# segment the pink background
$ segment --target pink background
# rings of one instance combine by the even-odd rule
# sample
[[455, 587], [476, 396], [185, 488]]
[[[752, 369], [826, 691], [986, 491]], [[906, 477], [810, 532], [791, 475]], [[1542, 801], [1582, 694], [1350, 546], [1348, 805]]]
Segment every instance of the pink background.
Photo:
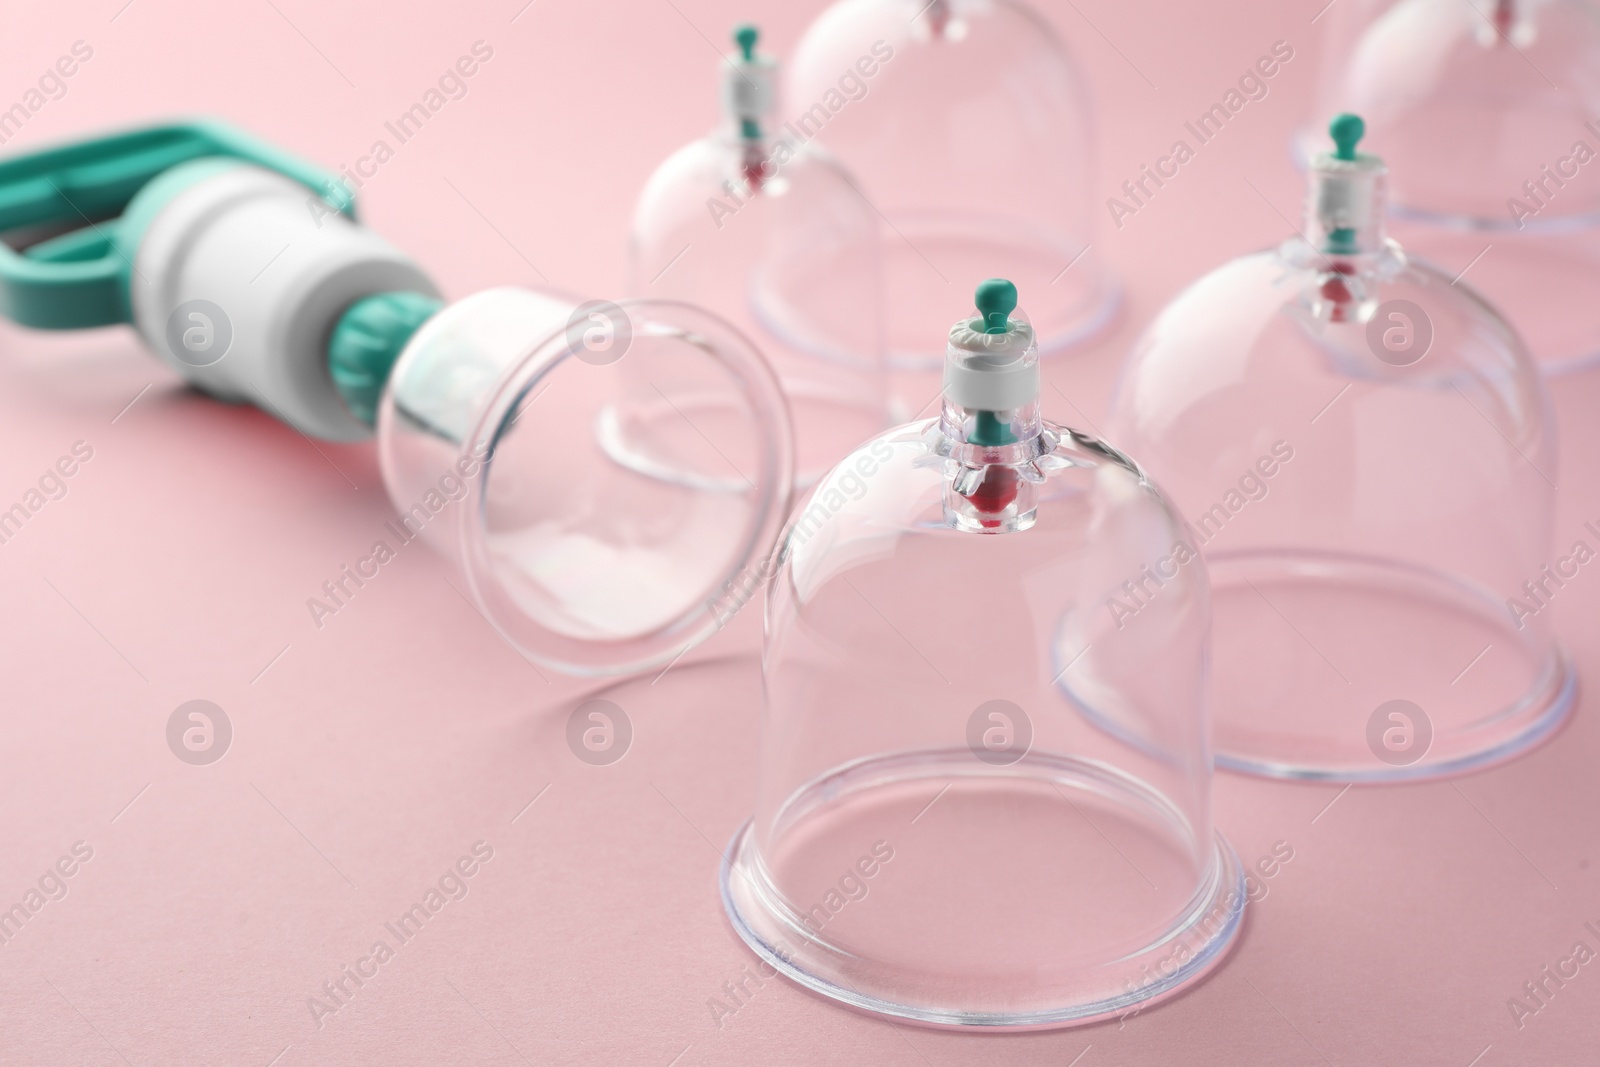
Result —
[[[655, 684], [635, 679], [607, 692], [633, 719], [633, 750], [609, 768], [580, 764], [563, 741], [567, 711], [599, 688], [531, 668], [452, 589], [449, 565], [420, 548], [404, 553], [318, 631], [304, 602], [368, 547], [391, 515], [370, 446], [316, 446], [255, 410], [227, 408], [186, 391], [121, 329], [50, 336], [0, 325], [0, 505], [8, 506], [79, 439], [94, 456], [1, 552], [0, 904], [10, 905], [80, 839], [92, 857], [0, 952], [0, 1063], [611, 1063], [1136, 1064], [1541, 1064], [1592, 1062], [1600, 1035], [1600, 962], [1587, 966], [1519, 1031], [1505, 1002], [1600, 926], [1600, 736], [1584, 705], [1557, 738], [1517, 763], [1455, 781], [1399, 788], [1297, 786], [1218, 776], [1217, 818], [1247, 864], [1286, 841], [1295, 855], [1270, 881], [1229, 964], [1184, 996], [1123, 1023], [1024, 1036], [968, 1036], [889, 1026], [770, 980], [719, 1026], [707, 1005], [752, 959], [726, 927], [714, 886], [720, 849], [751, 806], [758, 627], [754, 610]], [[82, 39], [95, 55], [5, 150], [179, 114], [214, 113], [324, 164], [351, 163], [477, 39], [494, 58], [361, 192], [366, 221], [428, 267], [452, 297], [507, 282], [616, 295], [633, 197], [656, 162], [715, 121], [715, 56], [735, 20], [756, 18], [781, 56], [823, 5], [674, 0], [347, 4], [96, 0], [8, 7], [0, 40], [0, 107]], [[1314, 84], [1322, 0], [1193, 4], [1081, 0], [1044, 6], [1098, 89], [1103, 194], [1155, 158], [1275, 40], [1288, 40], [1296, 58], [1238, 118], [1119, 232], [1102, 222], [1096, 246], [1125, 278], [1128, 303], [1114, 331], [1046, 372], [1079, 409], [1048, 412], [1080, 426], [1099, 422], [1118, 361], [1139, 328], [1187, 280], [1232, 255], [1279, 240], [1299, 210], [1300, 184], [1284, 149]], [[369, 948], [428, 885], [481, 839], [495, 852], [452, 903], [319, 1028], [306, 1001]], [[1563, 436], [1558, 544], [1569, 545], [1600, 512], [1600, 372], [1553, 384]], [[232, 750], [208, 768], [175, 760], [163, 733], [171, 710], [194, 697], [216, 701], [233, 719]], [[1552, 608], [1584, 676], [1600, 668], [1600, 569], [1585, 568]]]

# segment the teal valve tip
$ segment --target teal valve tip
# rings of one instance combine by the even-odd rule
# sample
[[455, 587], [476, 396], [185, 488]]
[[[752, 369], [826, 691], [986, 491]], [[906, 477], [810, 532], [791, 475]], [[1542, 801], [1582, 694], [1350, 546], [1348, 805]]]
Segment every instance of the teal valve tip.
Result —
[[1334, 158], [1345, 161], [1354, 161], [1357, 157], [1356, 146], [1365, 134], [1364, 121], [1357, 115], [1350, 113], [1342, 113], [1332, 120], [1329, 127], [1329, 133], [1335, 144]]
[[975, 293], [975, 304], [983, 318], [986, 334], [1002, 334], [1008, 331], [1010, 313], [1015, 309], [1018, 299], [1016, 286], [1006, 279], [992, 278], [979, 283]]
[[740, 48], [744, 62], [753, 62], [755, 57], [755, 47], [759, 39], [759, 30], [755, 25], [747, 23], [736, 27], [733, 34], [733, 39]]

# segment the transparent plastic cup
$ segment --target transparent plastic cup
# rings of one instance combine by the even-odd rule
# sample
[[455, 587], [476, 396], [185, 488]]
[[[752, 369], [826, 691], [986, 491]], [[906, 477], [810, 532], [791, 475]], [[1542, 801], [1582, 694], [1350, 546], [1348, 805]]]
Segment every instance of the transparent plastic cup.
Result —
[[[393, 533], [422, 538], [458, 562], [473, 602], [509, 643], [535, 662], [580, 675], [624, 674], [666, 664], [717, 630], [743, 604], [788, 510], [793, 464], [791, 431], [783, 395], [760, 354], [733, 327], [696, 307], [658, 300], [617, 305], [507, 287], [486, 291], [447, 306], [423, 324], [401, 353], [380, 401], [376, 431], [384, 481], [399, 514]], [[621, 422], [664, 409], [677, 413], [675, 424], [660, 423], [659, 440], [678, 469], [698, 472], [698, 480], [669, 481], [615, 462], [608, 446]]]
[[[1110, 431], [1173, 495], [1192, 545], [1205, 552], [1216, 613], [1213, 688], [1218, 759], [1223, 767], [1277, 777], [1361, 782], [1418, 779], [1461, 773], [1520, 753], [1556, 729], [1572, 706], [1576, 680], [1552, 633], [1549, 601], [1557, 453], [1547, 394], [1517, 332], [1463, 282], [1411, 257], [1384, 234], [1384, 161], [1353, 150], [1360, 122], [1349, 115], [1334, 123], [1348, 144], [1312, 162], [1306, 235], [1224, 265], [1194, 283], [1160, 314], [1136, 345], [1119, 382]], [[1134, 611], [1151, 589], [1132, 589], [1122, 601]]]
[[[1329, 38], [1340, 42], [1328, 56], [1319, 114], [1353, 111], [1368, 121], [1370, 148], [1393, 167], [1393, 233], [1411, 252], [1437, 264], [1452, 276], [1463, 275], [1518, 327], [1538, 365], [1548, 373], [1572, 370], [1600, 359], [1600, 308], [1589, 296], [1600, 282], [1600, 147], [1600, 7], [1589, 0], [1400, 0], [1390, 3], [1340, 4]], [[1310, 130], [1299, 139], [1303, 147], [1316, 143]]]
[[[757, 339], [788, 397], [796, 429], [798, 484], [807, 486], [863, 440], [889, 426], [884, 360], [883, 291], [877, 215], [839, 166], [816, 145], [803, 143], [776, 122], [776, 64], [755, 52], [756, 30], [742, 26], [737, 34], [751, 54], [728, 56], [722, 65], [725, 119], [717, 131], [678, 150], [659, 166], [643, 189], [634, 214], [630, 250], [631, 292], [639, 296], [685, 300], [714, 311]], [[686, 473], [660, 461], [654, 423], [624, 424], [619, 442], [626, 455], [654, 466], [666, 478]]]
[[[1015, 317], [993, 335], [959, 322], [950, 337], [943, 415], [900, 427], [867, 442], [818, 485], [790, 523], [769, 592], [755, 816], [734, 837], [722, 875], [723, 901], [737, 933], [766, 961], [803, 986], [859, 1009], [927, 1025], [970, 1029], [1050, 1027], [1107, 1018], [1176, 992], [1217, 964], [1240, 926], [1243, 872], [1211, 824], [1211, 739], [1202, 697], [1210, 626], [1205, 566], [1197, 555], [1174, 558], [1184, 535], [1176, 513], [1133, 463], [1098, 440], [1040, 419], [1035, 334]], [[1130, 623], [1108, 611], [1108, 600], [1152, 567], [1172, 570], [1162, 596]]]
[[1037, 12], [1012, 0], [842, 0], [817, 17], [794, 52], [787, 88], [788, 130], [825, 146], [845, 165], [882, 220], [889, 357], [892, 365], [936, 370], [943, 357], [939, 331], [928, 324], [947, 322], [963, 311], [975, 284], [998, 271], [1028, 293], [1041, 352], [1049, 354], [1093, 335], [1111, 319], [1119, 292], [1093, 250], [1094, 153], [1093, 106], [1076, 62]]

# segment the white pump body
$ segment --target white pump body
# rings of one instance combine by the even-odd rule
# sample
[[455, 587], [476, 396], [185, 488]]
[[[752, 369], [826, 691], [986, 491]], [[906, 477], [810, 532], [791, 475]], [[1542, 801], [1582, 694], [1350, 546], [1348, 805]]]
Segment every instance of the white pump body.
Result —
[[160, 359], [202, 390], [223, 400], [252, 403], [311, 437], [347, 442], [371, 436], [371, 429], [347, 409], [331, 379], [327, 363], [327, 342], [340, 316], [353, 302], [375, 293], [404, 290], [437, 296], [436, 287], [410, 259], [366, 228], [331, 209], [304, 186], [264, 169], [242, 163], [202, 177], [174, 195], [153, 217], [138, 244], [130, 287], [135, 328]]

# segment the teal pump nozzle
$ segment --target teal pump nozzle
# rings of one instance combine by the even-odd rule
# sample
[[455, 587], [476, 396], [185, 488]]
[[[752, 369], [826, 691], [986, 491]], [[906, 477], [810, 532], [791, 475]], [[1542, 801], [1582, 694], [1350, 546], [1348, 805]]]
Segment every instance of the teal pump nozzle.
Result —
[[743, 60], [747, 63], [755, 62], [755, 47], [759, 39], [759, 30], [754, 24], [746, 23], [736, 27], [733, 34], [733, 39], [740, 48]]
[[350, 305], [338, 319], [328, 340], [328, 369], [333, 385], [352, 414], [369, 426], [375, 425], [379, 399], [395, 363], [416, 331], [443, 306], [443, 302], [432, 295], [408, 290], [373, 294]]
[[991, 278], [980, 283], [975, 290], [975, 304], [983, 319], [986, 334], [1004, 334], [1009, 328], [1009, 315], [1017, 307], [1018, 297], [1015, 285], [1007, 279]]
[[992, 278], [979, 283], [973, 297], [979, 316], [961, 320], [950, 330], [944, 376], [946, 407], [960, 412], [964, 440], [971, 445], [993, 447], [1017, 443], [1020, 431], [1036, 431], [1039, 384], [1037, 354], [1032, 327], [1025, 321], [1011, 318], [1019, 303], [1016, 286], [1006, 279]]
[[1018, 288], [1009, 280], [990, 277], [977, 285], [973, 300], [979, 315], [960, 319], [949, 331], [944, 372], [941, 430], [950, 443], [952, 462], [944, 495], [946, 521], [957, 529], [988, 533], [1015, 531], [1031, 527], [1036, 511], [1032, 483], [1044, 477], [1031, 463], [1038, 455], [1043, 432], [1039, 401], [1041, 380], [1034, 329], [1024, 318], [1012, 318], [1018, 306]]
[[743, 23], [734, 28], [732, 38], [738, 49], [738, 54], [727, 57], [723, 85], [723, 104], [725, 113], [737, 123], [741, 138], [747, 141], [759, 141], [763, 136], [762, 119], [774, 109], [776, 65], [770, 57], [759, 55], [756, 50], [761, 31], [753, 24]]
[[[755, 47], [759, 39], [759, 29], [752, 24], [747, 23], [737, 26], [732, 37], [740, 49], [743, 61], [746, 65], [752, 65], [756, 62]], [[759, 140], [762, 135], [759, 119], [741, 117], [741, 136], [748, 140]]]
[[1352, 113], [1341, 113], [1330, 122], [1329, 134], [1336, 147], [1332, 157], [1344, 161], [1356, 161], [1358, 157], [1356, 147], [1365, 134], [1365, 123], [1359, 116]]
[[1314, 158], [1308, 171], [1309, 187], [1307, 238], [1317, 250], [1328, 255], [1357, 255], [1377, 251], [1384, 243], [1383, 219], [1386, 203], [1386, 166], [1381, 158], [1356, 150], [1367, 129], [1360, 115], [1341, 113], [1329, 123], [1329, 133], [1335, 148]]

